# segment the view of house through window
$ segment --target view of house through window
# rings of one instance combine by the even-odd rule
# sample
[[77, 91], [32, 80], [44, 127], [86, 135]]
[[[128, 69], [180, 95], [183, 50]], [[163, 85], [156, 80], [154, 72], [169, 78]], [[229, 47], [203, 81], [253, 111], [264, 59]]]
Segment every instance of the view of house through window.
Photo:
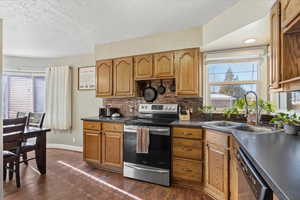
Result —
[[45, 88], [45, 76], [19, 75], [13, 75], [3, 74], [3, 88], [2, 93], [3, 91], [2, 99], [3, 105], [3, 118], [12, 118], [16, 116], [17, 112], [44, 112]]

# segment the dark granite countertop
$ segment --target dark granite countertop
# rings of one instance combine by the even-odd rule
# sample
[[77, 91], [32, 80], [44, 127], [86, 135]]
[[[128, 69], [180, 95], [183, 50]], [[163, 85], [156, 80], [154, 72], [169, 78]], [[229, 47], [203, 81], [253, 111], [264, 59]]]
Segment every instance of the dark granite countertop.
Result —
[[193, 120], [189, 121], [183, 121], [177, 120], [173, 122], [172, 121], [171, 126], [177, 126], [190, 127], [197, 128], [201, 128], [202, 126], [203, 121], [191, 121]]
[[282, 200], [300, 200], [300, 136], [289, 135], [283, 133], [263, 134], [248, 134], [232, 133], [238, 142], [250, 159], [259, 172], [271, 188], [276, 195]]
[[121, 117], [117, 118], [105, 117], [93, 116], [95, 117], [90, 117], [82, 118], [81, 120], [89, 121], [102, 122], [110, 122], [123, 123], [128, 120], [132, 119], [134, 117]]

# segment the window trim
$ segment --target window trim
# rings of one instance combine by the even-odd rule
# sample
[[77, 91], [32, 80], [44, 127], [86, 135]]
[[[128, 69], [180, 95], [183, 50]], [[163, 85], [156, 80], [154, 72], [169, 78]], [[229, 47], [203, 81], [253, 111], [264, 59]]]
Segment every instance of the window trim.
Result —
[[[269, 99], [268, 92], [266, 89], [262, 87], [265, 83], [266, 84], [268, 85], [269, 81], [267, 73], [268, 69], [268, 65], [269, 61], [267, 51], [268, 53], [268, 48], [261, 48], [261, 49], [264, 53], [261, 55], [254, 57], [246, 58], [240, 58], [218, 59], [206, 60], [206, 58], [209, 53], [208, 51], [204, 56], [205, 62], [204, 61], [203, 72], [203, 80], [204, 84], [203, 91], [203, 104], [206, 105], [211, 105], [210, 94], [210, 86], [216, 85], [243, 84], [256, 84], [256, 91], [258, 95], [264, 99]], [[219, 82], [221, 81], [215, 82], [209, 82], [208, 71], [208, 65], [211, 64], [231, 63], [244, 62], [252, 62], [254, 61], [258, 61], [259, 63], [259, 67], [257, 70], [257, 80], [241, 81], [235, 81]], [[224, 111], [224, 108], [220, 108], [216, 110], [219, 111]], [[244, 49], [240, 49], [236, 52], [246, 50]], [[222, 53], [226, 53], [225, 49]], [[232, 50], [227, 52], [232, 53]]]

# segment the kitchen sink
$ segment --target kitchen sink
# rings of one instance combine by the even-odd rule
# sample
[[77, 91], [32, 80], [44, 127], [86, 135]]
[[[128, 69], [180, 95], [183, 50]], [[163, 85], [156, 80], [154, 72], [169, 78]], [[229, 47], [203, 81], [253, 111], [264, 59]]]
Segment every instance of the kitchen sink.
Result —
[[243, 125], [241, 126], [233, 127], [232, 129], [245, 132], [256, 133], [266, 133], [273, 132], [275, 131], [271, 128], [265, 127], [255, 126], [247, 125]]
[[219, 127], [230, 128], [234, 127], [241, 126], [241, 123], [234, 122], [228, 121], [212, 121], [210, 122], [205, 122], [205, 125], [207, 125]]

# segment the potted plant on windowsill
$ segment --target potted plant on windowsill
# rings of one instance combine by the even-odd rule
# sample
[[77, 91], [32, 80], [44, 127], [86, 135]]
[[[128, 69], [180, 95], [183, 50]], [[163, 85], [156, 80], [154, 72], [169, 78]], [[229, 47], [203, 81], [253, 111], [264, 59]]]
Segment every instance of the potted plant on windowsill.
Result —
[[212, 106], [203, 106], [203, 107], [198, 109], [198, 111], [204, 115], [205, 120], [210, 121], [212, 121], [213, 117], [213, 110], [214, 110], [216, 109]]
[[273, 123], [279, 126], [279, 127], [283, 127], [286, 134], [297, 134], [300, 130], [300, 118], [297, 114], [279, 113], [271, 120], [271, 123]]

